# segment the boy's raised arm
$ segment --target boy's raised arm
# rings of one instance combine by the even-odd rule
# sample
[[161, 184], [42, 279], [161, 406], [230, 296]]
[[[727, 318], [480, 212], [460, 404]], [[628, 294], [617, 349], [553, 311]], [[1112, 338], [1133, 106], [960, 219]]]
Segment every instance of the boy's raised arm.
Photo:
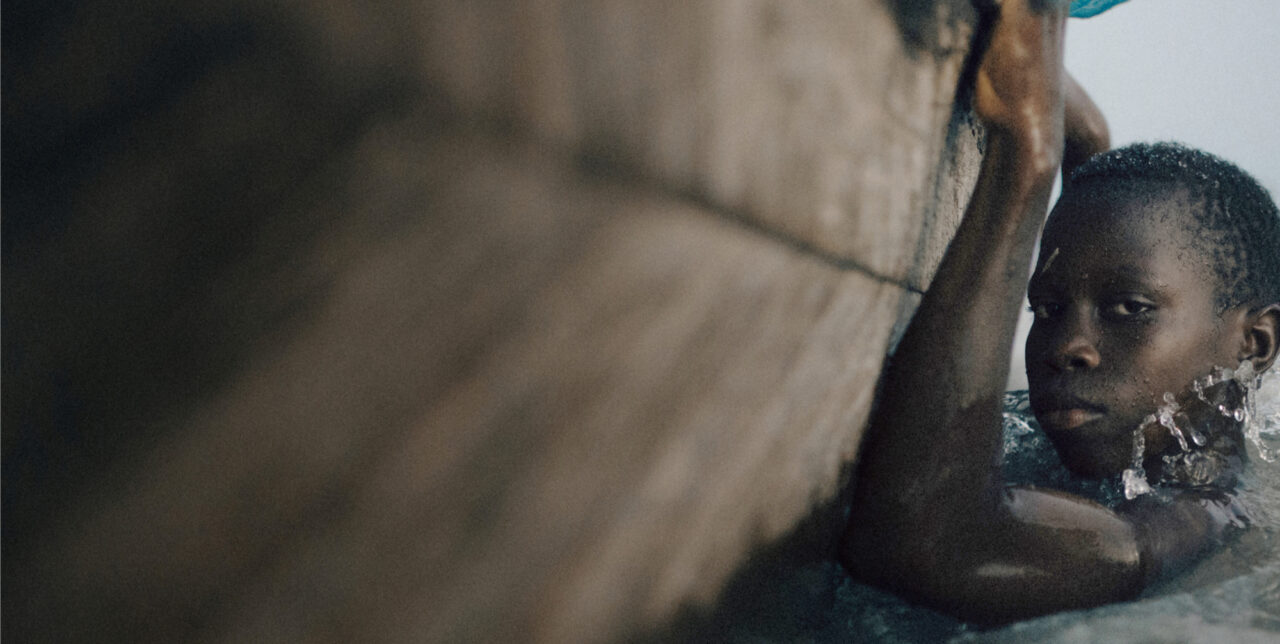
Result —
[[[1000, 402], [1008, 372], [1008, 359], [1035, 240], [1046, 212], [1052, 184], [1064, 154], [1064, 101], [1077, 108], [1083, 95], [1073, 83], [1065, 90], [1061, 58], [1066, 2], [1004, 0], [976, 80], [975, 109], [987, 126], [987, 145], [976, 188], [953, 241], [885, 373], [881, 399], [871, 419], [857, 473], [850, 523], [841, 551], [846, 564], [857, 576], [974, 620], [997, 621], [1113, 601], [1137, 593], [1144, 580], [1138, 533], [1130, 522], [1097, 504], [1061, 493], [1005, 489], [1000, 479], [1001, 435]], [[1087, 156], [1106, 144], [1104, 122], [1101, 139], [1072, 143]], [[1090, 120], [1068, 116], [1069, 129]]]

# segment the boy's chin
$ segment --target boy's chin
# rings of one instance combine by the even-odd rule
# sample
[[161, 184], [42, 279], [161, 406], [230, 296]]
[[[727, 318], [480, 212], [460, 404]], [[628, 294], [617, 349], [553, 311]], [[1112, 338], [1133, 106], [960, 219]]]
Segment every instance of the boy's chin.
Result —
[[1091, 479], [1101, 479], [1120, 475], [1130, 464], [1128, 450], [1118, 450], [1112, 446], [1062, 445], [1055, 443], [1061, 460], [1066, 468], [1075, 476]]
[[1119, 464], [1111, 462], [1101, 462], [1077, 459], [1071, 459], [1063, 457], [1063, 462], [1067, 469], [1075, 476], [1087, 479], [1103, 479], [1118, 476], [1128, 467], [1128, 463]]

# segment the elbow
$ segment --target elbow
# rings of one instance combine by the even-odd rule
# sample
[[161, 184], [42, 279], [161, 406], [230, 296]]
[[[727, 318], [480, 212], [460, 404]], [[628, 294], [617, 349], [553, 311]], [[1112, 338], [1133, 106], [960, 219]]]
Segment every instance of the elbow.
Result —
[[1085, 91], [1074, 79], [1067, 75], [1065, 79], [1064, 140], [1063, 170], [1064, 178], [1069, 178], [1071, 172], [1090, 157], [1110, 149], [1111, 137], [1108, 124], [1102, 112]]
[[1075, 106], [1065, 118], [1065, 139], [1074, 146], [1085, 150], [1092, 154], [1103, 152], [1110, 149], [1111, 136], [1105, 116], [1081, 88]]
[[880, 566], [885, 559], [882, 549], [882, 542], [871, 535], [870, 531], [858, 529], [856, 525], [850, 525], [846, 530], [839, 544], [839, 558], [840, 562], [849, 574], [856, 579], [879, 586], [876, 582], [881, 576]]
[[851, 530], [845, 534], [840, 547], [841, 563], [853, 578], [861, 582], [896, 594], [913, 603], [983, 627], [995, 626], [1017, 618], [1006, 613], [999, 603], [992, 604], [986, 597], [975, 597], [964, 590], [975, 586], [967, 575], [960, 574], [953, 562], [944, 561], [926, 548], [918, 547], [918, 541], [898, 535], [889, 538], [859, 530]]
[[930, 553], [937, 548], [929, 548], [929, 539], [919, 532], [905, 530], [882, 521], [851, 523], [840, 542], [839, 553], [840, 562], [850, 575], [861, 582], [887, 590], [926, 604], [937, 605], [936, 601], [930, 601], [933, 594], [930, 590], [938, 585], [935, 577], [947, 568]]
[[1100, 113], [1095, 110], [1091, 113], [1082, 114], [1075, 122], [1069, 124], [1064, 143], [1064, 169], [1073, 170], [1092, 156], [1110, 150], [1110, 134], [1108, 125]]
[[1087, 127], [1090, 139], [1094, 143], [1093, 146], [1096, 154], [1110, 149], [1111, 145], [1111, 136], [1107, 122], [1100, 112], [1096, 112], [1096, 119], [1091, 119]]
[[889, 561], [898, 557], [893, 544], [901, 541], [890, 535], [881, 521], [869, 520], [861, 520], [856, 509], [844, 533], [839, 545], [839, 558], [841, 563], [851, 576], [863, 582], [878, 586], [884, 586], [887, 579], [886, 571], [894, 565]]

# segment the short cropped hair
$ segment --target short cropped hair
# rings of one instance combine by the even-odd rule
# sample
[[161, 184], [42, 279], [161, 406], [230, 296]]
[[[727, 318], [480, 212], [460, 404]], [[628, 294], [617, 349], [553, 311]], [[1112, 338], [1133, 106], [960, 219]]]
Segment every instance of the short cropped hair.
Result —
[[1133, 144], [1092, 157], [1073, 172], [1064, 190], [1117, 190], [1126, 195], [1152, 197], [1170, 183], [1183, 187], [1204, 207], [1194, 210], [1190, 232], [1195, 242], [1208, 257], [1219, 282], [1216, 304], [1221, 312], [1238, 305], [1263, 306], [1280, 301], [1280, 214], [1270, 194], [1251, 176], [1235, 165], [1214, 155], [1175, 142]]

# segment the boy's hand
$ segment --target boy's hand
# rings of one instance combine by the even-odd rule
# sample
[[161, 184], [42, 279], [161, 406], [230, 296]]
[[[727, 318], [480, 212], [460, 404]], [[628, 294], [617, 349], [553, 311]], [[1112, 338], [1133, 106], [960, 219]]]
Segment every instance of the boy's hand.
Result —
[[1060, 0], [1003, 0], [989, 46], [984, 56], [976, 81], [975, 109], [992, 134], [1008, 138], [1027, 155], [1033, 169], [1051, 174], [1061, 161], [1063, 140], [1063, 81], [1062, 58], [1067, 3]]

